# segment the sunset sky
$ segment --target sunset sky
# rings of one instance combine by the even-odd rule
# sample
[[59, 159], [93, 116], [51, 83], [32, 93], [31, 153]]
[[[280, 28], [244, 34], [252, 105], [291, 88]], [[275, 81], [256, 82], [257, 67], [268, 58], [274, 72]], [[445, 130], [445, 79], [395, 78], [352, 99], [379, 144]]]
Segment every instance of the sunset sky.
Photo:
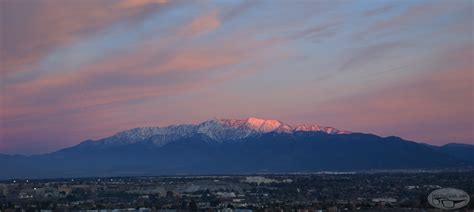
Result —
[[406, 139], [438, 145], [453, 142], [474, 144], [474, 128], [473, 0], [434, 1], [328, 1], [324, 0], [272, 1], [242, 1], [92, 0], [0, 0], [0, 153], [27, 154], [50, 152], [77, 144], [86, 139], [99, 139], [129, 128], [144, 126], [161, 126], [184, 123], [197, 123], [214, 117], [237, 118], [255, 117], [277, 119], [290, 124], [316, 123], [351, 131], [373, 133], [383, 136], [396, 135]]

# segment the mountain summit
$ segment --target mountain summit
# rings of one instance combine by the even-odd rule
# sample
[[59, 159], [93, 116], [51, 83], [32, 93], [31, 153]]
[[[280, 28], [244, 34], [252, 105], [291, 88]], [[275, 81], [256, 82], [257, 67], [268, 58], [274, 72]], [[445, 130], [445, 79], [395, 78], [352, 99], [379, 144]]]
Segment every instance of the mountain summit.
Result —
[[332, 127], [324, 127], [316, 124], [312, 125], [298, 125], [292, 126], [284, 123], [278, 120], [270, 119], [263, 119], [251, 117], [243, 120], [235, 119], [218, 119], [217, 121], [226, 126], [236, 128], [248, 128], [253, 130], [257, 132], [265, 133], [272, 132], [283, 132], [287, 133], [299, 131], [312, 131], [314, 132], [319, 131], [324, 132], [330, 134], [347, 134], [351, 132], [338, 130]]
[[258, 132], [270, 132], [276, 130], [280, 127], [284, 125], [283, 123], [277, 120], [268, 119], [268, 120], [264, 119], [254, 118], [252, 117], [244, 120], [232, 119], [219, 119], [218, 121], [222, 124], [229, 127], [247, 127]]

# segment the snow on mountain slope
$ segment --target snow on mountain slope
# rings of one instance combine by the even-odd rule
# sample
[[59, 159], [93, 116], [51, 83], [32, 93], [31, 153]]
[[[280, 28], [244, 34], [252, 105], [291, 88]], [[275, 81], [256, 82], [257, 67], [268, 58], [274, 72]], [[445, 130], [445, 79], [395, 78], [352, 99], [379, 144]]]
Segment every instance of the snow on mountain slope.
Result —
[[287, 133], [291, 133], [301, 131], [324, 132], [330, 134], [346, 134], [351, 132], [336, 129], [332, 127], [326, 127], [318, 125], [298, 125], [292, 126], [277, 120], [252, 118], [246, 119], [211, 119], [196, 125], [187, 124], [183, 125], [172, 125], [165, 127], [148, 127], [136, 128], [120, 132], [110, 137], [95, 141], [88, 141], [81, 144], [83, 146], [92, 146], [102, 148], [125, 145], [140, 142], [148, 142], [158, 146], [161, 146], [178, 139], [195, 135], [203, 134], [218, 142], [237, 140], [248, 137], [270, 132]]

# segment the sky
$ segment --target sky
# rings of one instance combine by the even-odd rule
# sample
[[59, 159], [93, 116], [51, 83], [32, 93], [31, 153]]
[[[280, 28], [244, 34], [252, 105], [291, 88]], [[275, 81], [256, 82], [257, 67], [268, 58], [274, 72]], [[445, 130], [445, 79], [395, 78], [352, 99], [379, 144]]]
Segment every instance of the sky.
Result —
[[438, 145], [454, 142], [474, 144], [474, 125], [473, 2], [469, 0], [332, 1], [326, 0], [211, 1], [133, 0], [0, 0], [0, 153], [15, 154], [34, 154], [50, 152], [77, 144], [87, 139], [99, 139], [129, 128], [187, 123], [197, 123], [214, 118], [240, 118], [255, 117], [280, 120], [289, 124], [319, 124], [345, 130], [372, 133], [383, 136], [395, 135], [410, 140]]

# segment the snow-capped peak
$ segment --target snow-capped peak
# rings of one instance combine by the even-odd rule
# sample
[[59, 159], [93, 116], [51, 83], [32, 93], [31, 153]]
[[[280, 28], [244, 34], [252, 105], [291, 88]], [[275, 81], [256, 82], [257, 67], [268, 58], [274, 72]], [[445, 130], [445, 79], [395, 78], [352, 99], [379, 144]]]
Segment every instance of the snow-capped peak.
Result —
[[110, 137], [102, 139], [98, 142], [92, 142], [94, 145], [113, 146], [130, 144], [140, 142], [149, 142], [160, 146], [177, 139], [199, 135], [205, 135], [213, 140], [219, 142], [242, 139], [251, 136], [256, 136], [263, 133], [273, 132], [282, 133], [292, 133], [300, 131], [323, 132], [330, 134], [347, 134], [351, 132], [343, 131], [330, 127], [326, 127], [318, 125], [298, 125], [292, 126], [277, 120], [271, 119], [263, 119], [251, 117], [246, 119], [213, 119], [194, 125], [190, 124], [180, 125], [173, 125], [165, 127], [146, 127], [127, 130]]
[[342, 131], [332, 127], [327, 127], [316, 124], [297, 125], [293, 126], [284, 123], [278, 120], [272, 119], [264, 119], [251, 117], [246, 119], [216, 119], [219, 123], [226, 127], [235, 128], [245, 128], [253, 130], [257, 132], [263, 133], [272, 132], [283, 132], [288, 133], [300, 131], [311, 131], [315, 132], [318, 131], [325, 132], [329, 134], [344, 134], [351, 133], [348, 131]]
[[296, 125], [294, 128], [295, 131], [321, 131], [322, 129], [323, 128], [319, 125], [316, 124], [312, 125]]
[[251, 128], [257, 131], [262, 132], [270, 132], [275, 130], [281, 126], [282, 124], [280, 121], [276, 120], [269, 119], [269, 120], [255, 118], [251, 117], [246, 120], [247, 125]]
[[253, 130], [257, 132], [269, 132], [274, 131], [284, 125], [281, 121], [269, 119], [262, 119], [251, 117], [252, 118], [244, 119], [218, 119], [218, 122], [227, 127], [240, 128], [245, 128]]

